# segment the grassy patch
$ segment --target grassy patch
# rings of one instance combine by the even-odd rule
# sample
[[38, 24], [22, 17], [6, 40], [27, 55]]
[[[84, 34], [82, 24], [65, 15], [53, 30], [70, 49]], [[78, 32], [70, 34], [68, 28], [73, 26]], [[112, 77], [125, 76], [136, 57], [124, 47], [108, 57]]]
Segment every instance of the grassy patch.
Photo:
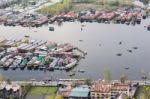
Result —
[[51, 95], [51, 96], [55, 95], [56, 91], [57, 91], [57, 87], [32, 87], [30, 92], [29, 93], [29, 94], [34, 95]]
[[134, 98], [132, 99], [150, 99], [150, 86], [139, 86], [136, 91], [134, 97], [133, 95]]
[[46, 98], [44, 99], [54, 99], [54, 96], [46, 96]]
[[66, 12], [70, 11], [71, 8], [72, 10], [72, 0], [62, 0], [62, 2], [57, 3], [54, 5], [48, 6], [44, 6], [40, 9], [37, 11], [44, 14], [58, 14], [62, 12]]

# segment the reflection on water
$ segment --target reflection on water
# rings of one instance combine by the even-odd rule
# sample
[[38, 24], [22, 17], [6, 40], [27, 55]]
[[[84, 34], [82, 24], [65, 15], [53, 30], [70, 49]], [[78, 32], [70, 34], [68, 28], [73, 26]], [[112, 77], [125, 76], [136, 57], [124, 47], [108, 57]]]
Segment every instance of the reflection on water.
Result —
[[[145, 70], [148, 76], [150, 76], [149, 68], [150, 64], [150, 52], [149, 54], [150, 48], [149, 44], [150, 40], [150, 32], [145, 29], [144, 26], [149, 25], [148, 20], [150, 23], [150, 19], [147, 19], [142, 21], [141, 25], [134, 25], [136, 26], [121, 24], [108, 24], [92, 23], [88, 23], [68, 22], [62, 24], [58, 26], [59, 25], [49, 25], [54, 27], [56, 31], [49, 31], [48, 26], [45, 26], [37, 28], [24, 28], [19, 26], [15, 27], [8, 27], [0, 26], [0, 36], [7, 38], [21, 38], [26, 34], [30, 35], [32, 38], [45, 40], [54, 41], [58, 43], [64, 43], [68, 42], [88, 52], [85, 59], [82, 59], [79, 63], [79, 65], [74, 68], [73, 71], [77, 71], [84, 68], [85, 72], [84, 73], [80, 73], [76, 72], [76, 75], [72, 77], [71, 78], [77, 78], [90, 77], [94, 79], [102, 78], [104, 69], [109, 68], [111, 69], [113, 79], [118, 79], [123, 72], [127, 73], [129, 75], [129, 79], [139, 79], [141, 78], [140, 73], [141, 69]], [[53, 72], [48, 71], [32, 70], [27, 70], [21, 71], [20, 69], [14, 70], [16, 71], [10, 70], [6, 71], [0, 70], [0, 71], [5, 77], [6, 78], [11, 78], [15, 80], [22, 80], [34, 78], [35, 79], [42, 79], [46, 77], [53, 78], [70, 78], [68, 75], [68, 72], [63, 71], [59, 71], [57, 70]], [[121, 53], [121, 56], [117, 56], [118, 53]], [[133, 47], [137, 47], [139, 49], [134, 49]], [[119, 44], [120, 40], [123, 43]], [[82, 25], [86, 25], [83, 28]], [[81, 30], [82, 27], [82, 32]], [[131, 52], [132, 49], [132, 54]], [[127, 68], [129, 69], [124, 69]]]

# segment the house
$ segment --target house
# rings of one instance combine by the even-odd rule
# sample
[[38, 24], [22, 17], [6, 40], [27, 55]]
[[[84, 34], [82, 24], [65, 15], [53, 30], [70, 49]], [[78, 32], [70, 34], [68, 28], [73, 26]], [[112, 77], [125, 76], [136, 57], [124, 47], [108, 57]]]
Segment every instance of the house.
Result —
[[97, 82], [93, 82], [90, 89], [91, 93], [91, 99], [100, 99], [98, 98], [106, 99], [110, 99], [111, 95], [111, 84], [108, 84], [104, 82], [100, 81], [95, 81]]
[[75, 87], [71, 90], [69, 97], [69, 99], [89, 99], [90, 97], [90, 90], [88, 86], [86, 85], [79, 85]]
[[111, 90], [111, 96], [113, 96], [117, 94], [127, 94], [125, 95], [129, 96], [129, 85], [128, 84], [120, 83], [114, 83], [113, 85], [112, 83]]
[[17, 84], [8, 84], [5, 82], [4, 82], [0, 84], [0, 98], [5, 99], [10, 98], [8, 97], [13, 96], [12, 98], [19, 99], [20, 96], [21, 86]]
[[64, 86], [59, 87], [57, 94], [64, 97], [64, 99], [68, 99], [70, 93], [72, 88], [72, 83], [68, 83], [67, 85], [62, 85]]
[[129, 90], [130, 88], [128, 84], [117, 82], [110, 84], [112, 83], [106, 83], [103, 81], [97, 81], [93, 82], [90, 88], [91, 94], [91, 98], [94, 99], [100, 99], [98, 98], [107, 99], [116, 99], [118, 96], [119, 95], [123, 94], [127, 96], [128, 98], [129, 94]]

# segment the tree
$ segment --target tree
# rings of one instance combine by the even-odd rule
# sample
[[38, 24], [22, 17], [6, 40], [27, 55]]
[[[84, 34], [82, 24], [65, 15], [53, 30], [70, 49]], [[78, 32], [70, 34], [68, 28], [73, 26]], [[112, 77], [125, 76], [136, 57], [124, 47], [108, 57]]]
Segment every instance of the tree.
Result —
[[[149, 99], [150, 99], [150, 87], [148, 86], [144, 86], [143, 88], [144, 96], [145, 96]], [[147, 98], [142, 98], [145, 99]]]
[[11, 79], [9, 78], [6, 80], [7, 84], [11, 84]]
[[91, 85], [91, 78], [86, 78], [85, 83], [85, 84], [90, 85]]
[[127, 81], [128, 79], [127, 73], [126, 75], [125, 73], [121, 75], [120, 80], [121, 83], [125, 83], [126, 79]]
[[148, 79], [146, 74], [144, 70], [142, 68], [141, 73], [141, 79], [144, 80], [146, 86], [146, 80]]
[[28, 4], [29, 0], [22, 0], [22, 7], [24, 8], [28, 6]]
[[110, 83], [111, 81], [111, 75], [112, 77], [111, 70], [109, 69], [105, 69], [104, 72], [104, 79], [106, 83]]
[[150, 1], [150, 0], [142, 0], [145, 5], [148, 5]]
[[41, 10], [40, 8], [40, 13], [48, 14], [49, 12], [49, 7], [44, 5], [45, 6], [42, 6]]
[[3, 81], [3, 76], [0, 72], [0, 85]]
[[122, 98], [124, 99], [128, 99], [128, 96], [125, 94], [126, 95]]

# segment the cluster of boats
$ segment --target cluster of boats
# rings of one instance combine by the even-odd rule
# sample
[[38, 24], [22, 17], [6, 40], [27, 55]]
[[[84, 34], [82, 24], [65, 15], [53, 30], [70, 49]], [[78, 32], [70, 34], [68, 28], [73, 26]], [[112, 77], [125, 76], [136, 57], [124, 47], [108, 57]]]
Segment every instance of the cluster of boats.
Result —
[[[30, 69], [51, 70], [56, 70], [54, 69], [63, 70], [67, 70], [77, 65], [79, 61], [83, 56], [84, 58], [85, 53], [84, 53], [78, 48], [73, 46], [69, 43], [63, 44], [59, 44], [59, 45], [55, 43], [49, 42], [42, 43], [40, 44], [39, 40], [34, 40], [34, 42], [33, 43], [33, 39], [29, 40], [30, 41], [23, 42], [23, 40], [19, 41], [18, 40], [12, 41], [12, 43], [9, 47], [8, 44], [12, 40], [7, 40], [1, 39], [0, 42], [1, 45], [0, 50], [0, 67], [6, 70], [10, 68], [14, 70], [18, 68], [19, 68], [22, 70], [26, 68], [30, 70]], [[12, 44], [14, 43], [13, 42], [18, 44], [18, 45]], [[18, 42], [19, 42], [21, 43], [19, 44]], [[35, 41], [37, 43], [34, 43]]]
[[[63, 12], [59, 14], [55, 15], [45, 15], [37, 13], [23, 13], [16, 11], [8, 10], [4, 10], [0, 12], [0, 24], [4, 24], [6, 26], [15, 26], [20, 25], [24, 27], [38, 27], [44, 25], [42, 24], [46, 24], [56, 22], [60, 23], [66, 21], [73, 21], [77, 20], [81, 22], [91, 22], [108, 23], [112, 22], [115, 23], [122, 23], [131, 24], [129, 23], [136, 24], [140, 24], [142, 19], [146, 19], [149, 15], [150, 13], [150, 9], [148, 8], [143, 9], [141, 8], [133, 7], [135, 8], [120, 8], [116, 10], [105, 10], [99, 11], [92, 9], [88, 9], [78, 12], [73, 11], [67, 12]], [[50, 27], [49, 29], [50, 31], [54, 31], [54, 29]]]
[[124, 24], [122, 23], [130, 24], [130, 23], [135, 24], [137, 24], [135, 23], [140, 24], [142, 19], [146, 19], [149, 15], [150, 13], [150, 9], [146, 8], [144, 9], [138, 8], [134, 7], [136, 8], [122, 8], [121, 10], [121, 8], [114, 11], [113, 9], [113, 11], [111, 10], [99, 11], [91, 9], [85, 10], [78, 13], [72, 11], [67, 13], [64, 13], [64, 12], [58, 15], [53, 16], [55, 17], [50, 18], [50, 21], [48, 22], [52, 23], [56, 21], [60, 22], [65, 21], [73, 21], [77, 19], [78, 20], [81, 22], [96, 22], [94, 21], [101, 23], [109, 23], [111, 22], [116, 23], [120, 23]]
[[16, 4], [22, 0], [0, 0], [0, 8], [4, 8], [9, 6], [13, 4]]
[[26, 14], [22, 15], [21, 13], [21, 15], [8, 12], [9, 13], [2, 14], [0, 17], [0, 23], [5, 25], [6, 26], [15, 26], [20, 25], [24, 27], [38, 27], [43, 25], [44, 24], [48, 23], [48, 17], [40, 14], [33, 14], [35, 13], [31, 14]]
[[47, 0], [31, 0], [26, 2], [27, 5], [25, 6], [23, 2], [22, 4], [22, 0], [0, 0], [0, 24], [7, 26], [17, 26], [19, 25], [25, 27], [38, 27], [43, 25], [44, 24], [48, 23], [48, 17], [50, 16], [38, 13], [38, 11], [37, 11], [40, 7], [48, 2]]

